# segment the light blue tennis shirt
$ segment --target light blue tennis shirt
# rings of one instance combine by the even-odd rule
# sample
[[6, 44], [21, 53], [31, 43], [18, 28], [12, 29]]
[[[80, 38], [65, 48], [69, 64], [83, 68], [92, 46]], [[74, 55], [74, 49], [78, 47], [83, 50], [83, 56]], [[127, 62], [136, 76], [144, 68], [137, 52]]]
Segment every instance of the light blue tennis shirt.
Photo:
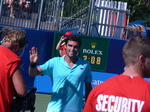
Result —
[[64, 59], [65, 56], [62, 57], [55, 57], [49, 60], [44, 64], [39, 66], [42, 69], [43, 75], [48, 75], [51, 77], [52, 81], [52, 86], [53, 84], [52, 91], [53, 91], [52, 95], [51, 100], [48, 105], [47, 110], [47, 111], [62, 112], [81, 112], [81, 110], [83, 107], [83, 99], [82, 101], [83, 95], [83, 87], [84, 83], [91, 83], [92, 79], [91, 71], [89, 63], [87, 61], [80, 58], [78, 58], [78, 60], [71, 69]]

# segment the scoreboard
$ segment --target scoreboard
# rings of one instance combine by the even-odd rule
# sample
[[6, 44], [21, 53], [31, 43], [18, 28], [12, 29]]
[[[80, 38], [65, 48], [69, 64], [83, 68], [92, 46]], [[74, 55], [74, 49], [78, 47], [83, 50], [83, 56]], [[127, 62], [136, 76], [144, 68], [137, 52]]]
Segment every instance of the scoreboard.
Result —
[[109, 43], [109, 39], [94, 37], [80, 36], [82, 40], [82, 45], [80, 51], [79, 57], [84, 59], [85, 60], [90, 61], [88, 62], [92, 65], [91, 66], [92, 71], [106, 71], [107, 61], [108, 53]]

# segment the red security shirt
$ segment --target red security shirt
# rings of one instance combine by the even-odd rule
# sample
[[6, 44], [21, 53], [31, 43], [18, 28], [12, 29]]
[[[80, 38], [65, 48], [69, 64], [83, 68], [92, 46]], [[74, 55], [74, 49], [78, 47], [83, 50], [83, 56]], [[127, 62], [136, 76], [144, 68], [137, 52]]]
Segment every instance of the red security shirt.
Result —
[[21, 63], [21, 59], [13, 52], [9, 49], [3, 46], [0, 46], [0, 112], [10, 112], [10, 105], [13, 99], [15, 92], [14, 86], [12, 82], [12, 76], [14, 72], [18, 65], [19, 64]]
[[139, 76], [133, 77], [128, 76], [124, 75], [119, 75], [109, 79], [103, 83], [95, 87], [91, 92], [86, 103], [85, 107], [83, 112], [149, 112], [150, 110], [150, 83]]

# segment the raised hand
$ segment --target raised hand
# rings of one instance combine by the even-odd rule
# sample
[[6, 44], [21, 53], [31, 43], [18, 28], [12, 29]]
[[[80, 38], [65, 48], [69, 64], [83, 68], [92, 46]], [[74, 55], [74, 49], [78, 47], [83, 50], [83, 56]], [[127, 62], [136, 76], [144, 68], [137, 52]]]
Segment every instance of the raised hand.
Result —
[[67, 38], [64, 36], [63, 36], [59, 39], [62, 41], [63, 41]]
[[32, 47], [30, 51], [29, 50], [30, 58], [30, 63], [37, 63], [39, 59], [38, 50], [36, 47]]

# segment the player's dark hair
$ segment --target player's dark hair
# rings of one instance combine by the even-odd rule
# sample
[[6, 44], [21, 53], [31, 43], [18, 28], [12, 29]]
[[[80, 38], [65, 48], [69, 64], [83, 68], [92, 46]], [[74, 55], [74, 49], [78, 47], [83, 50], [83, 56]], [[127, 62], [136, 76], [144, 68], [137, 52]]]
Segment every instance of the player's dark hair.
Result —
[[80, 46], [82, 45], [81, 38], [79, 36], [75, 35], [71, 35], [67, 36], [67, 38], [65, 40], [65, 44], [67, 44], [69, 40], [71, 41], [75, 41], [79, 43], [79, 47]]

